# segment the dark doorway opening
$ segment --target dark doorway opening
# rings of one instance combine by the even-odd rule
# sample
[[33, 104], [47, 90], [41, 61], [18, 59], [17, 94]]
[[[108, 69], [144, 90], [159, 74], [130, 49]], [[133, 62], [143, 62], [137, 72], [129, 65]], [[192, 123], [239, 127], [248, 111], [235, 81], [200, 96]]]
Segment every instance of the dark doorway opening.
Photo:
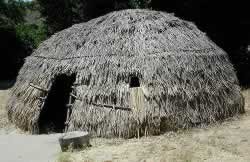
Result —
[[76, 78], [76, 74], [69, 76], [64, 74], [62, 75], [57, 76], [50, 90], [46, 99], [43, 107], [40, 114], [39, 121], [39, 133], [62, 133], [64, 130], [66, 125], [65, 124], [67, 116], [67, 114], [69, 110], [67, 105], [69, 104], [70, 94], [72, 91], [72, 87], [74, 83]]

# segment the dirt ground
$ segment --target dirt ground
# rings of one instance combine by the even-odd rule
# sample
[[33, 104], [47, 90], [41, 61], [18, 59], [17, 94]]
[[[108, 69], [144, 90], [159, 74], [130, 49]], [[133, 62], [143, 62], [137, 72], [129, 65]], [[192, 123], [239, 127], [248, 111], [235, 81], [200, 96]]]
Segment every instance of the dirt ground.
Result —
[[9, 95], [9, 90], [0, 90], [0, 162], [55, 162], [56, 158], [60, 152], [60, 147], [58, 141], [60, 134], [44, 135], [29, 135], [26, 133], [21, 131], [16, 128], [8, 121], [6, 112], [5, 108]]
[[[131, 139], [127, 140], [121, 139], [108, 139], [96, 138], [91, 140], [92, 147], [81, 152], [67, 153], [61, 153], [58, 158], [58, 161], [63, 162], [82, 162], [103, 161], [107, 162], [124, 161], [135, 162], [139, 161], [154, 162], [199, 162], [203, 161], [208, 162], [250, 162], [250, 89], [242, 91], [246, 102], [246, 113], [238, 118], [230, 119], [220, 124], [210, 126], [201, 130], [197, 128], [176, 133], [172, 132], [167, 133], [160, 136], [146, 137], [139, 139]], [[14, 129], [12, 125], [8, 122], [6, 113], [4, 108], [7, 100], [9, 91], [7, 90], [0, 90], [0, 130], [4, 130], [7, 135], [9, 132], [5, 130]]]
[[15, 130], [12, 124], [8, 121], [5, 106], [9, 96], [9, 94], [8, 96], [9, 90], [0, 90], [0, 135], [3, 134], [7, 133], [8, 131], [8, 133]]
[[8, 121], [6, 117], [6, 112], [4, 108], [6, 104], [6, 102], [8, 98], [8, 90], [1, 90], [0, 97], [0, 129], [6, 127], [8, 123]]

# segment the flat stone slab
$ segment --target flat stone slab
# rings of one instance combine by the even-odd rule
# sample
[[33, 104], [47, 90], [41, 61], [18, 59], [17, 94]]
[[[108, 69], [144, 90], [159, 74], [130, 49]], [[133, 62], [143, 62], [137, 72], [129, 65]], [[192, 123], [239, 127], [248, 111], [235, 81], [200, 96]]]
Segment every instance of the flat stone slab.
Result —
[[64, 152], [72, 149], [74, 150], [83, 149], [89, 146], [90, 146], [90, 136], [88, 132], [78, 131], [72, 131], [74, 132], [69, 132], [65, 133], [59, 138], [59, 142], [61, 147], [61, 150]]

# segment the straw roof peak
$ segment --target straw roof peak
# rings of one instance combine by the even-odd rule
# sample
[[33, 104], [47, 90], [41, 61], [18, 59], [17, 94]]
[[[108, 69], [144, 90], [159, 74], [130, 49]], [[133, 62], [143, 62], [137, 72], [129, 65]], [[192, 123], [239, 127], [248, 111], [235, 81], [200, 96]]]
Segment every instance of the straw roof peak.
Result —
[[208, 39], [203, 38], [207, 36], [198, 29], [193, 23], [179, 19], [171, 14], [157, 11], [134, 9], [130, 9], [128, 10], [116, 11], [98, 18], [91, 20], [86, 23], [76, 24], [69, 28], [55, 34], [51, 38], [46, 41], [36, 50], [32, 56], [61, 59], [83, 57], [96, 57], [100, 56], [105, 57], [120, 55], [132, 56], [157, 55], [163, 53], [173, 54], [179, 52], [190, 54], [205, 54], [199, 51], [207, 51], [206, 54], [210, 54], [210, 51], [216, 49], [214, 43]]

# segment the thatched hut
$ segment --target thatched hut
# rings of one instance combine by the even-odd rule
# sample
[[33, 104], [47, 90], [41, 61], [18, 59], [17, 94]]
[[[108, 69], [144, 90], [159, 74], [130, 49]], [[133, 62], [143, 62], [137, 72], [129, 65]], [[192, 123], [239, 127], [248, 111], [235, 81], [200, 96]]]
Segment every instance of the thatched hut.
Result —
[[244, 104], [234, 69], [226, 53], [213, 42], [191, 22], [183, 21], [171, 14], [156, 11], [144, 10], [124, 10], [111, 13], [84, 23], [78, 24], [55, 34], [50, 38], [42, 43], [34, 53], [26, 59], [25, 63], [20, 72], [7, 107], [9, 119], [22, 129], [35, 133], [63, 132], [75, 130], [86, 130], [97, 136], [108, 137], [131, 137], [137, 135], [152, 134], [158, 134], [165, 131], [191, 127], [215, 122], [244, 112]]

